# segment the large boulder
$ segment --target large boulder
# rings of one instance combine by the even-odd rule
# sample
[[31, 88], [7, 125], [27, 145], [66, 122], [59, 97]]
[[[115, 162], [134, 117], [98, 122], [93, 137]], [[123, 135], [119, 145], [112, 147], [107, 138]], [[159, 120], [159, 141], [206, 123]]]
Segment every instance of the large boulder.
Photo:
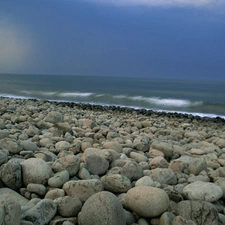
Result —
[[183, 193], [187, 199], [192, 200], [199, 200], [211, 202], [214, 202], [220, 199], [223, 195], [223, 191], [221, 187], [213, 183], [208, 182], [196, 181], [184, 187], [183, 192]]
[[25, 160], [22, 163], [21, 161], [22, 171], [23, 182], [26, 187], [29, 183], [31, 183], [41, 184], [45, 185], [50, 177], [52, 172], [50, 167], [48, 163], [41, 159], [37, 158], [32, 158]]
[[15, 158], [8, 161], [7, 163], [3, 164], [0, 170], [0, 177], [2, 181], [3, 181], [5, 185], [14, 190], [18, 190], [22, 185], [22, 176], [21, 169], [20, 160], [19, 160]]
[[158, 188], [147, 186], [139, 186], [131, 189], [127, 192], [126, 197], [126, 202], [129, 208], [139, 215], [145, 217], [156, 217], [160, 215], [166, 211], [168, 209], [169, 205], [169, 198], [167, 194], [164, 190]]
[[36, 205], [22, 214], [21, 218], [28, 221], [32, 222], [35, 225], [43, 225], [48, 224], [55, 215], [57, 211], [57, 204], [53, 202], [53, 200], [48, 199], [44, 199], [40, 201], [39, 201]]
[[21, 211], [21, 207], [19, 203], [11, 196], [11, 197], [7, 194], [0, 194], [0, 220], [1, 224], [8, 225], [19, 225], [20, 223]]
[[67, 155], [65, 156], [60, 158], [55, 161], [52, 166], [52, 170], [55, 172], [60, 172], [66, 170], [68, 171], [70, 176], [72, 176], [76, 175], [79, 170], [80, 166], [80, 158], [79, 156], [71, 155]]
[[201, 225], [218, 225], [218, 213], [216, 207], [212, 204], [208, 202], [204, 201], [186, 200], [178, 203], [177, 208], [177, 214], [185, 218], [186, 219], [194, 221], [196, 224]]
[[108, 174], [102, 177], [101, 178], [102, 184], [103, 182], [104, 189], [115, 193], [123, 193], [127, 192], [131, 187], [131, 184], [130, 180], [126, 177], [122, 175], [118, 174]]
[[49, 112], [45, 118], [45, 121], [48, 122], [55, 124], [61, 122], [63, 122], [63, 117], [62, 113], [56, 111], [52, 111], [50, 112]]
[[72, 180], [67, 182], [63, 185], [63, 189], [69, 197], [70, 196], [75, 196], [79, 198], [82, 202], [84, 202], [91, 196], [98, 192], [103, 191], [103, 186], [101, 181], [97, 179], [92, 179], [90, 180], [84, 180], [74, 181]]
[[97, 193], [92, 196], [87, 200], [83, 206], [81, 211], [78, 216], [78, 221], [79, 225], [111, 225], [126, 225], [126, 220], [124, 211], [122, 206], [118, 198], [113, 194], [109, 192], [103, 191], [98, 193]]

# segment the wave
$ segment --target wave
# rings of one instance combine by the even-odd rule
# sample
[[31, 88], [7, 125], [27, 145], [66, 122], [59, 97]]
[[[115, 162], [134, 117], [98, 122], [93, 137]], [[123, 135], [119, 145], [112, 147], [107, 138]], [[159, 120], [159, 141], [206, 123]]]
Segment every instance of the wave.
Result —
[[214, 117], [218, 116], [222, 118], [225, 118], [224, 114], [225, 110], [225, 105], [219, 105], [211, 104], [201, 101], [193, 101], [185, 99], [163, 98], [152, 96], [148, 97], [142, 96], [116, 95], [98, 93], [86, 92], [66, 92], [44, 91], [30, 91], [24, 90], [16, 93], [10, 94], [4, 93], [0, 94], [2, 97], [19, 98], [29, 99], [27, 98], [43, 99], [53, 101], [62, 101], [79, 103], [98, 104], [108, 106], [114, 106], [127, 107], [137, 109], [144, 109], [157, 111], [172, 112], [182, 113], [196, 115], [203, 117], [205, 116], [210, 117]]

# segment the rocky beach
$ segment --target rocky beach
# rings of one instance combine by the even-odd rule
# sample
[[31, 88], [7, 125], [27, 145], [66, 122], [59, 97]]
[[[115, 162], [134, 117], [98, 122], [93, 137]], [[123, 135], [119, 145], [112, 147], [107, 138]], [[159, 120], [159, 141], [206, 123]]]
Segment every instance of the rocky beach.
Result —
[[220, 118], [199, 117], [188, 114], [168, 113], [107, 106], [29, 99], [17, 99], [0, 97], [0, 224], [9, 225], [114, 225], [219, 225], [225, 224], [225, 120]]

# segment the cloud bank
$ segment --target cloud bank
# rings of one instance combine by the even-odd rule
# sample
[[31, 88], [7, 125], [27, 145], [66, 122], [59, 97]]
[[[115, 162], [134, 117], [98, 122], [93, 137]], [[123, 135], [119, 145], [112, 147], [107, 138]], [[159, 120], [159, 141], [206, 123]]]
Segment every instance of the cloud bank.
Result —
[[119, 6], [160, 6], [164, 7], [183, 6], [194, 6], [196, 7], [214, 5], [219, 5], [224, 3], [224, 0], [86, 0], [86, 1], [98, 3], [111, 4]]
[[32, 44], [30, 36], [26, 30], [12, 23], [7, 19], [3, 18], [0, 18], [0, 65], [1, 71], [17, 72], [17, 70], [27, 64], [31, 55], [32, 51]]

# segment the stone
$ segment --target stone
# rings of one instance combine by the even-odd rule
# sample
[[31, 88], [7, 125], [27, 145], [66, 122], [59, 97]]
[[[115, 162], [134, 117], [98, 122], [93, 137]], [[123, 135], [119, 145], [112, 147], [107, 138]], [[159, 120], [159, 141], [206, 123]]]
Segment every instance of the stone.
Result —
[[108, 174], [100, 178], [103, 185], [104, 189], [110, 191], [114, 193], [124, 193], [128, 191], [131, 187], [131, 183], [129, 179], [126, 177], [122, 175], [118, 174]]
[[14, 190], [18, 190], [22, 185], [22, 174], [21, 169], [20, 160], [19, 160], [15, 158], [8, 161], [7, 163], [3, 164], [1, 168], [0, 169], [0, 177], [2, 181], [3, 181], [5, 185]]
[[150, 165], [151, 169], [160, 168], [168, 168], [169, 164], [165, 158], [161, 156], [158, 156], [154, 158], [150, 161]]
[[82, 205], [82, 204], [79, 198], [75, 196], [64, 196], [66, 197], [61, 197], [54, 200], [54, 201], [57, 205], [57, 209], [59, 214], [63, 217], [73, 217], [77, 216], [80, 211], [81, 211]]
[[95, 122], [93, 120], [89, 119], [79, 119], [78, 122], [79, 127], [87, 127], [92, 129], [97, 126]]
[[27, 130], [26, 129], [26, 134], [30, 137], [32, 137], [36, 135], [39, 135], [40, 133], [40, 131], [37, 127], [33, 126], [29, 126]]
[[57, 211], [57, 207], [56, 203], [53, 202], [53, 200], [48, 199], [44, 199], [39, 202], [33, 207], [22, 214], [21, 218], [28, 221], [32, 222], [35, 225], [44, 225], [49, 223], [55, 215]]
[[91, 179], [91, 176], [89, 172], [86, 168], [82, 167], [79, 171], [78, 173], [78, 177], [83, 180], [86, 180]]
[[119, 153], [122, 153], [122, 148], [121, 144], [120, 144], [117, 142], [109, 141], [111, 142], [106, 142], [103, 144], [103, 148], [106, 149], [112, 149]]
[[222, 196], [224, 200], [225, 198], [225, 178], [224, 177], [220, 177], [216, 179], [215, 184], [219, 186], [220, 186], [223, 191], [223, 196]]
[[188, 185], [184, 187], [183, 192], [184, 196], [188, 199], [191, 200], [199, 200], [211, 202], [214, 202], [220, 199], [223, 195], [223, 191], [220, 186], [217, 185], [213, 183], [208, 182], [196, 181], [196, 182], [189, 184]]
[[27, 190], [30, 192], [35, 193], [41, 196], [42, 196], [46, 194], [46, 187], [44, 185], [40, 184], [29, 183], [27, 186]]
[[169, 206], [169, 198], [167, 194], [164, 190], [158, 188], [146, 186], [139, 186], [137, 187], [132, 188], [127, 192], [126, 197], [126, 202], [129, 208], [139, 215], [145, 217], [155, 217], [159, 216], [167, 210]]
[[14, 199], [7, 194], [0, 194], [0, 223], [6, 225], [19, 225], [20, 223], [21, 211], [21, 207], [19, 203]]
[[103, 185], [101, 181], [97, 179], [93, 179], [89, 180], [85, 180], [73, 181], [72, 180], [67, 182], [63, 185], [63, 189], [69, 197], [70, 196], [74, 196], [78, 197], [81, 201], [82, 203], [84, 202], [90, 197], [96, 193], [97, 193], [104, 190]]
[[51, 199], [53, 200], [60, 197], [64, 197], [65, 195], [65, 191], [62, 189], [57, 188], [55, 189], [49, 190], [46, 194], [44, 198], [47, 199]]
[[76, 175], [79, 170], [80, 166], [80, 157], [76, 155], [67, 155], [65, 156], [60, 158], [55, 161], [52, 165], [52, 169], [56, 174], [56, 172], [60, 172], [66, 170], [68, 171], [70, 176], [72, 176]]
[[173, 225], [198, 225], [196, 223], [191, 220], [185, 219], [184, 217], [180, 216], [176, 216], [173, 221], [172, 224]]
[[9, 138], [3, 138], [5, 139], [0, 139], [0, 148], [3, 149], [7, 149], [10, 153], [15, 154], [19, 153], [22, 150], [19, 147], [18, 142], [17, 144], [16, 140], [13, 140]]
[[54, 142], [49, 138], [43, 138], [39, 140], [39, 145], [42, 147], [49, 147], [54, 145]]
[[68, 171], [66, 170], [62, 170], [64, 171], [58, 172], [56, 174], [55, 173], [53, 177], [49, 178], [48, 183], [49, 186], [54, 188], [58, 188], [62, 187], [62, 186], [65, 182], [69, 181], [70, 176]]
[[26, 150], [34, 152], [39, 150], [38, 146], [33, 142], [29, 140], [25, 140], [20, 142], [20, 146], [21, 146], [23, 150]]
[[150, 170], [145, 170], [144, 173], [145, 176], [149, 176], [155, 181], [159, 182], [161, 184], [166, 184], [173, 185], [177, 184], [177, 178], [175, 174], [172, 169], [168, 168], [158, 168]]
[[0, 151], [0, 166], [5, 163], [7, 162], [8, 158], [8, 156], [2, 151]]
[[134, 161], [128, 161], [130, 160], [126, 161], [124, 165], [119, 169], [119, 174], [123, 175], [130, 179], [132, 181], [137, 180], [143, 176], [143, 170], [141, 166], [141, 165]]
[[188, 173], [191, 174], [197, 175], [202, 171], [204, 170], [207, 171], [207, 165], [205, 159], [201, 158], [198, 158], [194, 159], [194, 160], [190, 162], [188, 169]]
[[210, 203], [205, 201], [187, 200], [183, 201], [182, 201], [177, 204], [177, 214], [183, 217], [188, 220], [192, 220], [194, 222], [198, 225], [218, 225], [218, 214], [217, 210], [214, 205]]
[[130, 157], [136, 161], [138, 163], [143, 162], [147, 162], [148, 160], [148, 158], [144, 155], [140, 153], [135, 152], [131, 152], [130, 155]]
[[102, 225], [126, 225], [126, 219], [124, 211], [122, 206], [120, 202], [117, 197], [113, 194], [109, 192], [105, 191], [102, 191], [91, 196], [84, 204], [81, 211], [78, 215], [78, 221], [79, 225], [91, 225], [95, 224]]
[[22, 206], [27, 204], [30, 201], [15, 191], [9, 188], [7, 188], [3, 187], [5, 188], [0, 188], [0, 196], [2, 195], [6, 195], [10, 198], [14, 199], [17, 202]]
[[159, 221], [159, 225], [172, 225], [173, 219], [174, 221], [175, 215], [171, 212], [164, 212], [161, 216]]
[[157, 141], [153, 141], [150, 147], [152, 148], [150, 149], [155, 149], [161, 151], [163, 154], [164, 152], [164, 154], [166, 158], [170, 158], [173, 154], [174, 150], [173, 151], [173, 146], [169, 143]]
[[145, 152], [149, 151], [150, 146], [150, 142], [149, 138], [145, 135], [141, 135], [135, 138], [133, 144], [134, 142], [134, 147], [139, 151]]
[[22, 167], [22, 172], [23, 182], [26, 187], [29, 183], [43, 184], [43, 185], [47, 184], [47, 182], [51, 175], [51, 169], [48, 163], [41, 159], [35, 158], [29, 158], [31, 159], [24, 160], [24, 161], [20, 163]]
[[106, 173], [109, 167], [109, 163], [106, 159], [99, 155], [95, 154], [92, 154], [85, 157], [85, 167], [91, 174], [102, 175]]
[[47, 122], [55, 124], [58, 123], [63, 122], [63, 118], [62, 113], [56, 111], [52, 111], [48, 113], [44, 120]]
[[70, 147], [70, 143], [66, 141], [60, 141], [55, 144], [55, 148], [60, 151], [67, 151]]
[[137, 180], [135, 184], [136, 188], [138, 186], [148, 186], [155, 187], [156, 185], [154, 181], [153, 181], [151, 177], [147, 176], [143, 176], [143, 177]]

